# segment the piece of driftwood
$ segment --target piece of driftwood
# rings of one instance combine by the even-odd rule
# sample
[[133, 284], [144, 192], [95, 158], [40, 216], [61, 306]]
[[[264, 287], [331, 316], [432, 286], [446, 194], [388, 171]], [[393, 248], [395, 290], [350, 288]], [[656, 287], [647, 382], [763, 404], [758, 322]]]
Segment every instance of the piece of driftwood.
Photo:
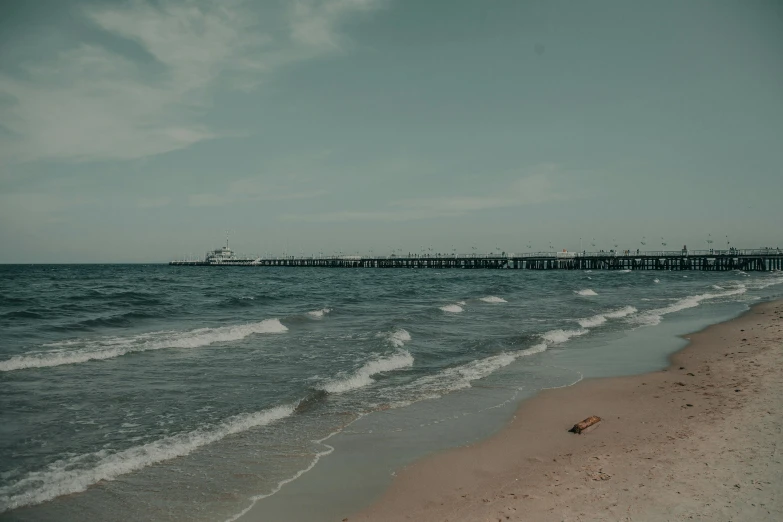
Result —
[[587, 432], [593, 429], [598, 426], [602, 419], [597, 416], [591, 416], [574, 425], [569, 431], [573, 433], [579, 434]]

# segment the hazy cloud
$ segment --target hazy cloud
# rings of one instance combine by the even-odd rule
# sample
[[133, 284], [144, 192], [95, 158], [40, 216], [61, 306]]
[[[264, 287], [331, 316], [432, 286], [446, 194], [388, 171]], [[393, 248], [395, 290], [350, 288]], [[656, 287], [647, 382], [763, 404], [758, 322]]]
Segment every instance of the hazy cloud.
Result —
[[195, 143], [234, 133], [208, 127], [200, 118], [215, 92], [221, 88], [249, 90], [282, 66], [339, 50], [344, 39], [339, 32], [340, 24], [353, 13], [375, 8], [376, 0], [331, 0], [284, 2], [275, 8], [265, 3], [263, 15], [258, 12], [259, 5], [241, 0], [223, 1], [193, 0], [182, 2], [137, 0], [110, 6], [87, 5], [81, 12], [86, 19], [113, 37], [134, 42], [155, 61], [139, 59], [104, 46], [82, 42], [69, 49], [51, 51], [51, 59], [44, 62], [23, 64], [24, 74], [13, 76], [0, 73], [0, 123], [8, 132], [0, 138], [0, 160], [26, 161], [44, 159], [80, 161], [134, 159], [184, 148]]
[[163, 196], [163, 197], [143, 198], [139, 199], [137, 203], [140, 208], [158, 208], [166, 206], [171, 203], [171, 198]]
[[557, 166], [546, 164], [532, 169], [535, 173], [518, 179], [498, 193], [480, 196], [468, 195], [459, 195], [404, 199], [389, 202], [386, 208], [366, 211], [344, 210], [315, 214], [287, 214], [280, 216], [280, 220], [289, 221], [318, 222], [324, 221], [337, 222], [363, 220], [395, 222], [461, 216], [471, 212], [566, 200], [581, 196], [575, 193], [566, 191], [562, 187], [564, 179], [571, 175], [561, 173]]
[[297, 190], [290, 187], [268, 184], [261, 180], [250, 178], [243, 178], [230, 183], [224, 193], [209, 193], [191, 194], [188, 199], [190, 206], [220, 206], [228, 204], [236, 204], [241, 202], [262, 201], [279, 201], [315, 198], [327, 194], [326, 190], [319, 189], [307, 190]]

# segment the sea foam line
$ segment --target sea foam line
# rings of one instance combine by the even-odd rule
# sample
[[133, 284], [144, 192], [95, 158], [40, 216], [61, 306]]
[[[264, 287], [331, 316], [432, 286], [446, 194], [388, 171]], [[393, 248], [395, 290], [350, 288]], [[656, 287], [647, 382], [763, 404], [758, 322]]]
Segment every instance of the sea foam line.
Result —
[[274, 488], [267, 493], [257, 495], [250, 497], [250, 504], [240, 512], [228, 518], [225, 522], [234, 522], [243, 516], [253, 508], [259, 501], [272, 496], [277, 493], [286, 485], [296, 480], [306, 473], [310, 471], [317, 465], [321, 458], [330, 454], [334, 451], [335, 447], [326, 444], [326, 441], [345, 430], [349, 426], [365, 416], [367, 414], [361, 414], [337, 430], [320, 439], [311, 441], [326, 448], [325, 450], [315, 453], [314, 457], [308, 466], [298, 471], [293, 475], [280, 481]]
[[[47, 501], [59, 496], [85, 491], [88, 487], [102, 480], [112, 480], [117, 477], [163, 461], [187, 455], [204, 446], [218, 441], [228, 436], [267, 425], [292, 415], [295, 410], [295, 405], [284, 405], [252, 413], [236, 415], [209, 429], [200, 429], [167, 437], [142, 445], [115, 452], [104, 450], [57, 461], [48, 466], [46, 470], [30, 472], [16, 483], [0, 488], [0, 512]], [[84, 462], [95, 462], [92, 468], [73, 468]]]
[[[0, 362], [0, 371], [11, 371], [32, 368], [40, 368], [82, 363], [94, 360], [103, 360], [119, 357], [129, 353], [171, 348], [194, 348], [210, 345], [214, 343], [240, 340], [252, 334], [286, 333], [287, 329], [278, 319], [267, 319], [259, 322], [212, 328], [202, 328], [184, 332], [155, 332], [129, 337], [111, 337], [93, 341], [84, 341], [84, 348], [72, 350], [53, 350], [17, 355]], [[74, 341], [65, 341], [62, 346], [72, 345]]]

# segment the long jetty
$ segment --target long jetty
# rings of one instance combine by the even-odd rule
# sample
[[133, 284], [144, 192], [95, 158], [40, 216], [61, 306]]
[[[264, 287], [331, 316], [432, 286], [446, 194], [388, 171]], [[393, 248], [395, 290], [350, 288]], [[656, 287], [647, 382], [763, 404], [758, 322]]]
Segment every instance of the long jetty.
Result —
[[452, 255], [364, 256], [328, 256], [257, 258], [215, 262], [199, 261], [171, 261], [169, 265], [178, 266], [310, 267], [337, 268], [484, 269], [574, 270], [619, 270], [728, 271], [732, 270], [753, 271], [766, 271], [783, 270], [783, 249], [766, 249], [670, 251], [574, 252], [547, 252], [516, 254]]

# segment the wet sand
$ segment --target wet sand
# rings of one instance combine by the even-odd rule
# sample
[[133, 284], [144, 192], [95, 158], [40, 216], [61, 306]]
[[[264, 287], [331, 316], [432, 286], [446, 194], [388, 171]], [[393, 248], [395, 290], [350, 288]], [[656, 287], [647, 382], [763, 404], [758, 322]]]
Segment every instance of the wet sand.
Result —
[[[389, 489], [369, 509], [357, 514], [345, 513], [347, 521], [452, 521], [725, 520], [783, 520], [783, 300], [757, 305], [737, 319], [685, 336], [691, 343], [671, 358], [671, 365], [663, 371], [628, 377], [585, 380], [571, 387], [544, 391], [521, 405], [511, 422], [494, 437], [473, 445], [443, 452], [423, 459], [400, 471]], [[574, 423], [594, 414], [603, 419], [596, 429], [578, 436], [567, 431]]]

